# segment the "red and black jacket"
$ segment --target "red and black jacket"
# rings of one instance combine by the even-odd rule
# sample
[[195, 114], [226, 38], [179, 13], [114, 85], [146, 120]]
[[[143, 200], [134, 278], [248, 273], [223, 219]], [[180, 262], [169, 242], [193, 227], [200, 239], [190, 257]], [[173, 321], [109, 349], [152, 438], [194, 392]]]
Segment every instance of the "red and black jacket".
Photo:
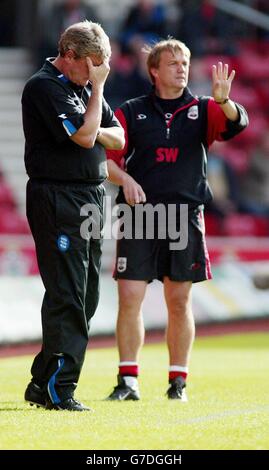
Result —
[[[133, 99], [124, 103], [115, 113], [125, 131], [126, 144], [123, 150], [117, 151], [107, 151], [107, 159], [112, 159], [126, 170], [142, 187], [146, 195], [148, 203], [187, 203], [194, 207], [212, 200], [212, 194], [207, 181], [206, 172], [208, 147], [216, 140], [227, 140], [233, 137], [243, 130], [248, 124], [248, 118], [245, 110], [241, 105], [236, 104], [239, 114], [239, 118], [237, 122], [228, 121], [219, 105], [210, 97], [194, 97], [186, 87], [183, 94], [178, 107], [169, 120], [166, 119], [163, 111], [156, 99], [155, 93]], [[118, 203], [124, 202], [124, 195], [121, 187], [117, 199]]]

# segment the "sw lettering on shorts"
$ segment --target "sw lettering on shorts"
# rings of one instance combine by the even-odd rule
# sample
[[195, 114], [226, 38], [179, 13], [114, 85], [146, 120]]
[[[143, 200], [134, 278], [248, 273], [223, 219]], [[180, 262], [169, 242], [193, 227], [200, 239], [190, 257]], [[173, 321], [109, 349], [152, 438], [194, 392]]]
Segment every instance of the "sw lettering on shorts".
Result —
[[168, 162], [175, 163], [177, 160], [179, 152], [179, 149], [177, 148], [163, 148], [159, 147], [156, 151], [156, 161], [160, 163], [161, 162]]

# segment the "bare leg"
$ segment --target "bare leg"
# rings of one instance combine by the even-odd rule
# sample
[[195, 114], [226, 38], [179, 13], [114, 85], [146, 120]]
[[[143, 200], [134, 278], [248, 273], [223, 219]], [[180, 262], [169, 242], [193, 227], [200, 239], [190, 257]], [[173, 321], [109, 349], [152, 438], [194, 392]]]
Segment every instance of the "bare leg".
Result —
[[164, 293], [168, 311], [168, 323], [166, 332], [169, 355], [170, 365], [188, 366], [195, 333], [195, 329], [194, 320], [191, 307], [191, 292], [192, 282], [179, 282], [171, 281], [168, 277], [164, 277]]
[[119, 352], [120, 362], [129, 361], [137, 362], [140, 349], [142, 347], [144, 340], [144, 326], [141, 311], [141, 306], [146, 292], [147, 282], [143, 281], [139, 281], [120, 279], [118, 282], [119, 304], [119, 308], [116, 333]]

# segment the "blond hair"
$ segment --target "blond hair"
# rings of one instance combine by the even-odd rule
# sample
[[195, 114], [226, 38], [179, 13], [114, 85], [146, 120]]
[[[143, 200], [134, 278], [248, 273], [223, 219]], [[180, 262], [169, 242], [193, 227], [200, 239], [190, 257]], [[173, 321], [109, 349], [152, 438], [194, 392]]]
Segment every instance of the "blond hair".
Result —
[[151, 68], [158, 68], [159, 66], [161, 54], [164, 51], [169, 51], [174, 54], [180, 51], [190, 60], [191, 54], [190, 49], [182, 42], [172, 38], [168, 38], [170, 39], [162, 40], [152, 46], [147, 46], [143, 48], [143, 51], [148, 54], [147, 65], [148, 73], [153, 84], [155, 80], [151, 72]]
[[111, 57], [111, 49], [109, 39], [107, 35], [100, 24], [85, 20], [85, 21], [73, 24], [64, 31], [61, 36], [58, 45], [58, 50], [62, 58], [69, 49], [73, 50], [78, 58], [91, 55], [95, 55], [103, 59]]

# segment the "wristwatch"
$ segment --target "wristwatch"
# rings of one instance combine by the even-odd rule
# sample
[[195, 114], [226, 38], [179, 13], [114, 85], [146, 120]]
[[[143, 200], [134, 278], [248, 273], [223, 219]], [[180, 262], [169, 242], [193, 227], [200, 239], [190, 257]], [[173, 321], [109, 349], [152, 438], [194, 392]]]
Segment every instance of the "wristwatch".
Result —
[[231, 98], [228, 97], [226, 98], [222, 101], [217, 101], [215, 100], [216, 103], [221, 105], [226, 104], [229, 100]]

